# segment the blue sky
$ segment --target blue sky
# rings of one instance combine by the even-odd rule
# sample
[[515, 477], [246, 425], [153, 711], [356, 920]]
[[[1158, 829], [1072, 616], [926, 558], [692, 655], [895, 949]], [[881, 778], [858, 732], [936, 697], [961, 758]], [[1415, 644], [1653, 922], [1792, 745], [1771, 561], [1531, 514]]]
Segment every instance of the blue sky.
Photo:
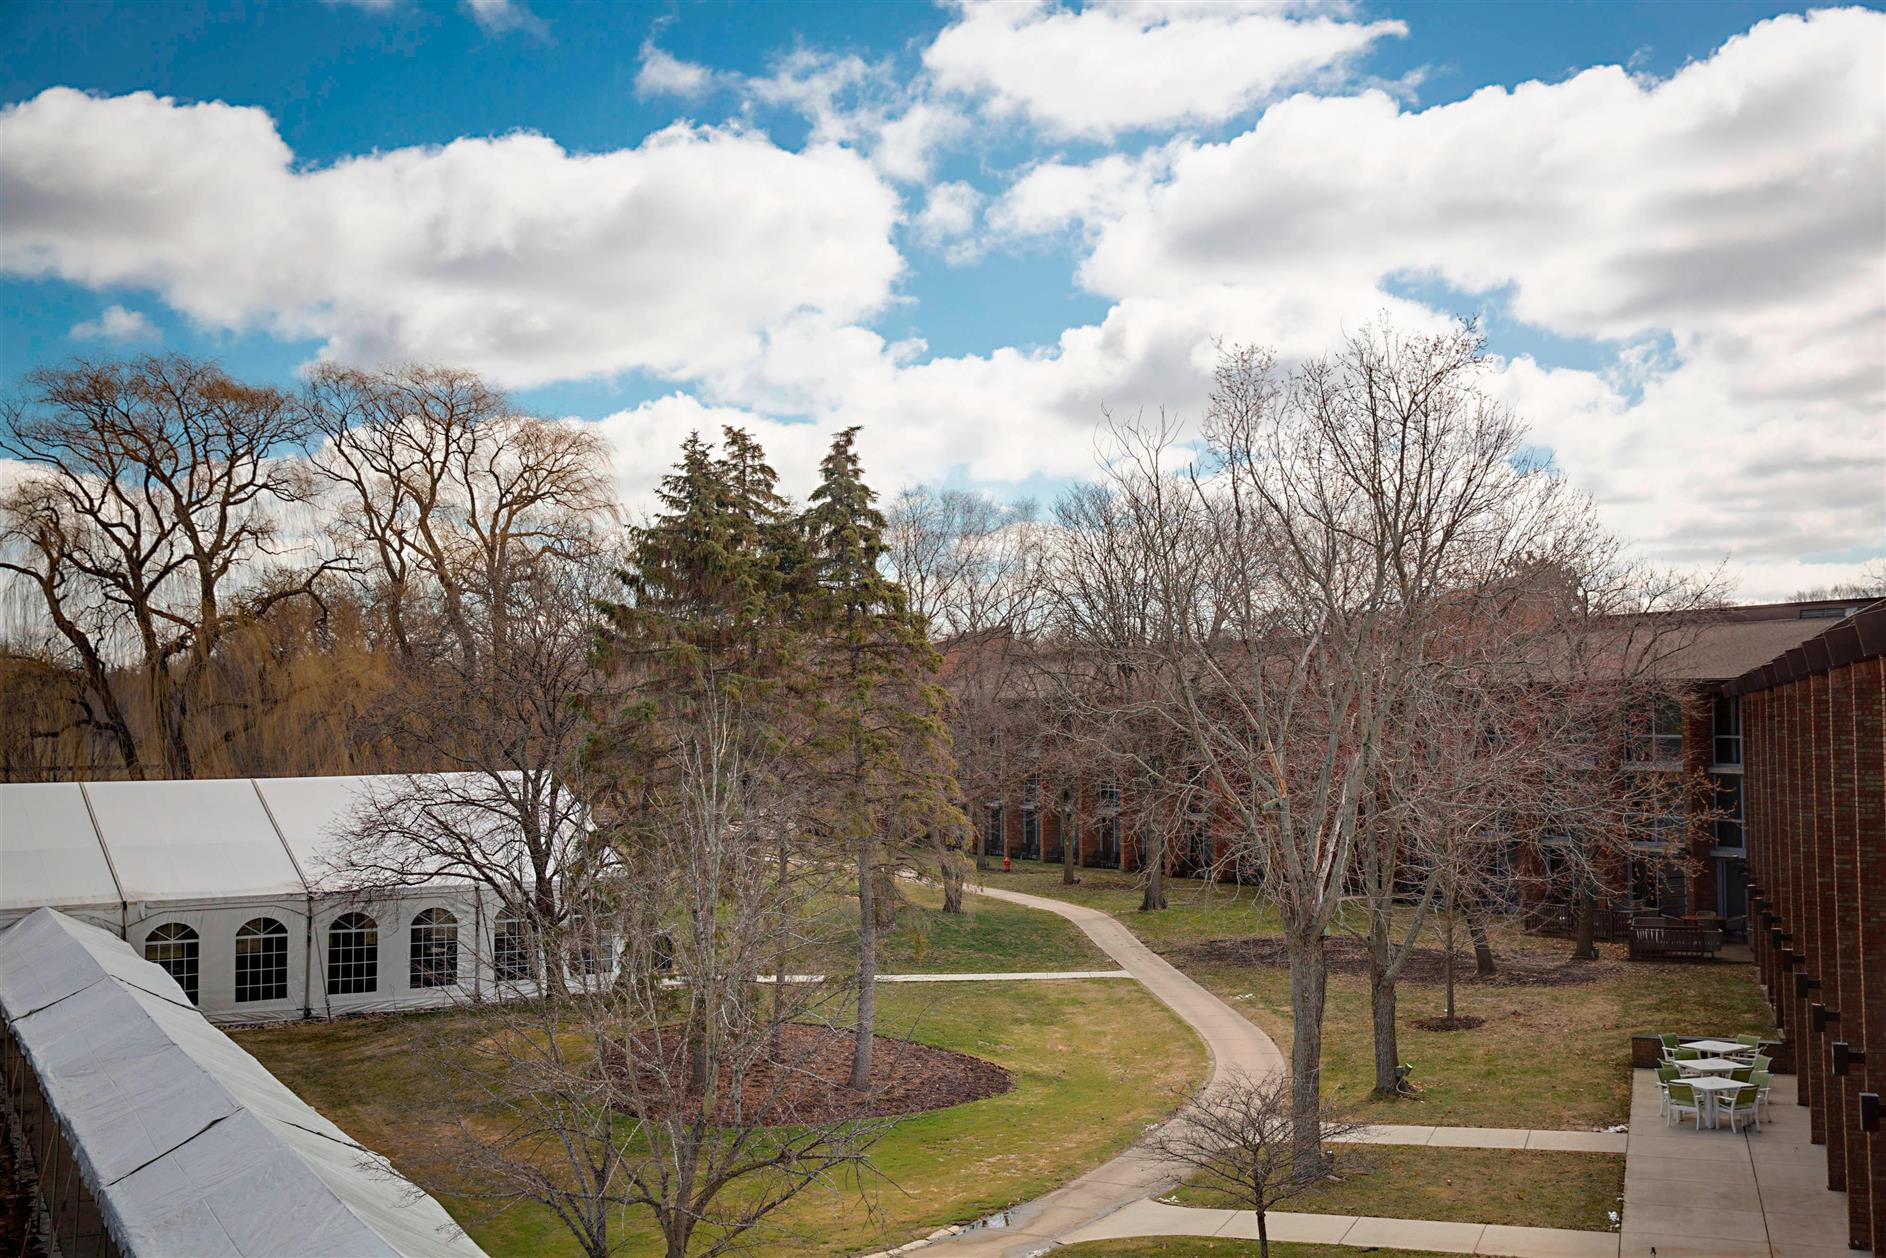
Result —
[[1477, 4], [988, 10], [908, 4], [345, 3], [11, 4], [0, 10], [0, 229], [0, 376], [84, 354], [163, 348], [220, 357], [237, 373], [287, 382], [311, 359], [448, 358], [497, 378], [526, 407], [606, 423], [631, 497], [689, 426], [739, 418], [780, 444], [789, 477], [833, 425], [863, 421], [881, 481], [948, 480], [1007, 494], [1046, 494], [1088, 465], [1101, 408], [1197, 410], [1214, 335], [1310, 354], [1383, 309], [1403, 323], [1480, 313], [1503, 365], [1495, 384], [1535, 425], [1537, 441], [1651, 557], [1701, 567], [1727, 556], [1751, 597], [1836, 578], [1886, 550], [1881, 358], [1883, 29], [1879, 13], [1737, 3]]

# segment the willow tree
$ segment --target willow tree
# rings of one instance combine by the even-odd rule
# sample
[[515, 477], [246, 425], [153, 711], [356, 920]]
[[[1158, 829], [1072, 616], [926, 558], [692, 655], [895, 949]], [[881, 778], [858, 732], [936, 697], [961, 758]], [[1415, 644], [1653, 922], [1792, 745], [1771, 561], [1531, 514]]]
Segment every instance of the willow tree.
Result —
[[881, 900], [893, 895], [886, 852], [922, 834], [967, 824], [954, 800], [954, 767], [943, 717], [944, 697], [935, 677], [940, 663], [900, 583], [883, 571], [885, 520], [863, 478], [853, 427], [838, 433], [821, 464], [821, 480], [800, 520], [808, 558], [799, 604], [819, 689], [813, 738], [824, 768], [816, 822], [830, 839], [846, 848], [855, 867], [859, 913], [857, 1029], [850, 1080], [852, 1089], [868, 1088], [876, 1008], [877, 942], [883, 922]]

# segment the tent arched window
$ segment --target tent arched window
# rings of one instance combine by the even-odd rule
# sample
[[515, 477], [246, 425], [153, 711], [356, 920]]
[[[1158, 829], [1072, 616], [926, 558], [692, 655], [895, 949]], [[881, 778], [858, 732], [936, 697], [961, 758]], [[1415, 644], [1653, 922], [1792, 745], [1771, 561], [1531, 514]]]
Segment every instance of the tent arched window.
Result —
[[286, 928], [276, 919], [263, 917], [249, 920], [238, 929], [235, 942], [235, 968], [234, 1001], [240, 1003], [286, 999], [288, 974], [288, 938]]
[[199, 935], [192, 927], [180, 922], [169, 922], [158, 926], [147, 935], [144, 947], [145, 958], [163, 968], [177, 983], [192, 1004], [199, 1002]]
[[378, 953], [378, 929], [374, 919], [362, 913], [350, 912], [337, 917], [328, 928], [328, 962], [326, 988], [328, 995], [348, 995], [374, 992], [377, 987]]
[[458, 922], [454, 914], [442, 908], [430, 908], [420, 912], [415, 918], [411, 928], [409, 986], [416, 989], [452, 986], [458, 981]]
[[513, 911], [507, 908], [499, 912], [494, 925], [492, 961], [495, 978], [500, 982], [526, 982], [532, 978], [530, 951], [523, 923]]

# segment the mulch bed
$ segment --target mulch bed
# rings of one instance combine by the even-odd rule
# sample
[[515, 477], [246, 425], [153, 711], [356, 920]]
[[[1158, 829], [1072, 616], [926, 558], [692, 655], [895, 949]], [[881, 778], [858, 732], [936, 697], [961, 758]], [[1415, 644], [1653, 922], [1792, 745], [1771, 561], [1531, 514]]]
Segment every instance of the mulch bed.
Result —
[[[1584, 985], [1616, 977], [1621, 963], [1610, 959], [1582, 962], [1524, 953], [1496, 955], [1496, 973], [1486, 978], [1476, 974], [1472, 952], [1455, 954], [1455, 981], [1458, 986], [1515, 987], [1556, 987]], [[1270, 937], [1223, 938], [1176, 946], [1165, 952], [1166, 958], [1182, 969], [1191, 966], [1288, 966], [1284, 940]], [[1331, 973], [1366, 976], [1370, 970], [1367, 944], [1351, 938], [1332, 936], [1324, 940], [1326, 962]], [[1445, 951], [1439, 948], [1417, 948], [1399, 975], [1402, 982], [1437, 985], [1444, 982]]]
[[[779, 1050], [746, 1072], [742, 1090], [748, 1106], [761, 1105], [745, 1117], [762, 1125], [806, 1124], [859, 1118], [900, 1116], [933, 1110], [1007, 1093], [1014, 1085], [1007, 1069], [970, 1055], [876, 1035], [868, 1089], [861, 1092], [848, 1087], [855, 1036], [854, 1032], [793, 1023], [785, 1028]], [[613, 1071], [626, 1069], [620, 1052], [608, 1064]], [[721, 1094], [727, 1093], [728, 1076], [723, 1072]], [[647, 1091], [658, 1096], [662, 1089], [650, 1086]]]
[[1426, 1031], [1443, 1032], [1474, 1029], [1484, 1025], [1484, 1018], [1468, 1015], [1460, 1015], [1451, 1019], [1442, 1016], [1412, 1020], [1410, 1025]]

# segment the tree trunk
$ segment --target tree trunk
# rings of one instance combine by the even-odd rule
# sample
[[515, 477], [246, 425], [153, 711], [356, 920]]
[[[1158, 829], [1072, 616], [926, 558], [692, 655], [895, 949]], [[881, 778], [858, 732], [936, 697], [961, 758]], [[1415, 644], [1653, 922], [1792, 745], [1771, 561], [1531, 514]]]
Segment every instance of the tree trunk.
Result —
[[1467, 916], [1469, 933], [1473, 944], [1476, 964], [1476, 973], [1480, 978], [1492, 977], [1496, 972], [1495, 960], [1491, 949], [1489, 935], [1485, 918], [1481, 914], [1470, 912]]
[[1076, 851], [1078, 846], [1079, 836], [1078, 821], [1074, 821], [1072, 827], [1073, 833], [1070, 838], [1070, 818], [1064, 814], [1060, 820], [1060, 832], [1063, 870], [1062, 885], [1074, 885], [1077, 880], [1074, 872]]
[[1375, 1073], [1374, 1092], [1379, 1097], [1393, 1096], [1396, 1091], [1396, 1069], [1399, 1064], [1397, 1029], [1397, 996], [1395, 980], [1389, 973], [1390, 956], [1389, 925], [1384, 914], [1378, 912], [1371, 914], [1370, 937], [1370, 987], [1373, 1028]]
[[1575, 941], [1571, 960], [1598, 960], [1598, 953], [1595, 946], [1595, 892], [1587, 886], [1579, 894], [1575, 927]]
[[[783, 1055], [783, 1027], [787, 980], [790, 960], [790, 931], [781, 931], [775, 959], [774, 989], [772, 995], [772, 1049], [776, 1059]], [[785, 827], [780, 826], [777, 839], [778, 883], [783, 900], [790, 873], [790, 846]]]
[[1167, 906], [1164, 863], [1165, 857], [1163, 838], [1148, 817], [1142, 824], [1141, 862], [1145, 872], [1143, 896], [1140, 912], [1164, 910]]
[[860, 905], [857, 1030], [849, 1086], [855, 1091], [864, 1091], [868, 1088], [874, 1030], [877, 965], [877, 919], [874, 901], [875, 883], [871, 844], [868, 838], [860, 841], [857, 854], [858, 893]]
[[1267, 1224], [1267, 1212], [1261, 1209], [1256, 1212], [1259, 1242], [1259, 1252], [1260, 1258], [1269, 1258]]
[[1453, 899], [1450, 892], [1446, 906], [1446, 927], [1444, 967], [1445, 1001], [1445, 1019], [1451, 1027], [1456, 1015], [1455, 984], [1455, 916]]
[[1290, 1058], [1293, 1112], [1292, 1147], [1293, 1174], [1300, 1178], [1321, 1175], [1323, 1168], [1320, 1092], [1321, 1045], [1326, 994], [1327, 965], [1321, 935], [1307, 937], [1291, 934], [1286, 936], [1290, 973], [1293, 1022], [1293, 1041]]
[[939, 842], [939, 871], [943, 894], [943, 913], [959, 915], [963, 913], [963, 886], [964, 882], [962, 865], [957, 852], [946, 843]]

